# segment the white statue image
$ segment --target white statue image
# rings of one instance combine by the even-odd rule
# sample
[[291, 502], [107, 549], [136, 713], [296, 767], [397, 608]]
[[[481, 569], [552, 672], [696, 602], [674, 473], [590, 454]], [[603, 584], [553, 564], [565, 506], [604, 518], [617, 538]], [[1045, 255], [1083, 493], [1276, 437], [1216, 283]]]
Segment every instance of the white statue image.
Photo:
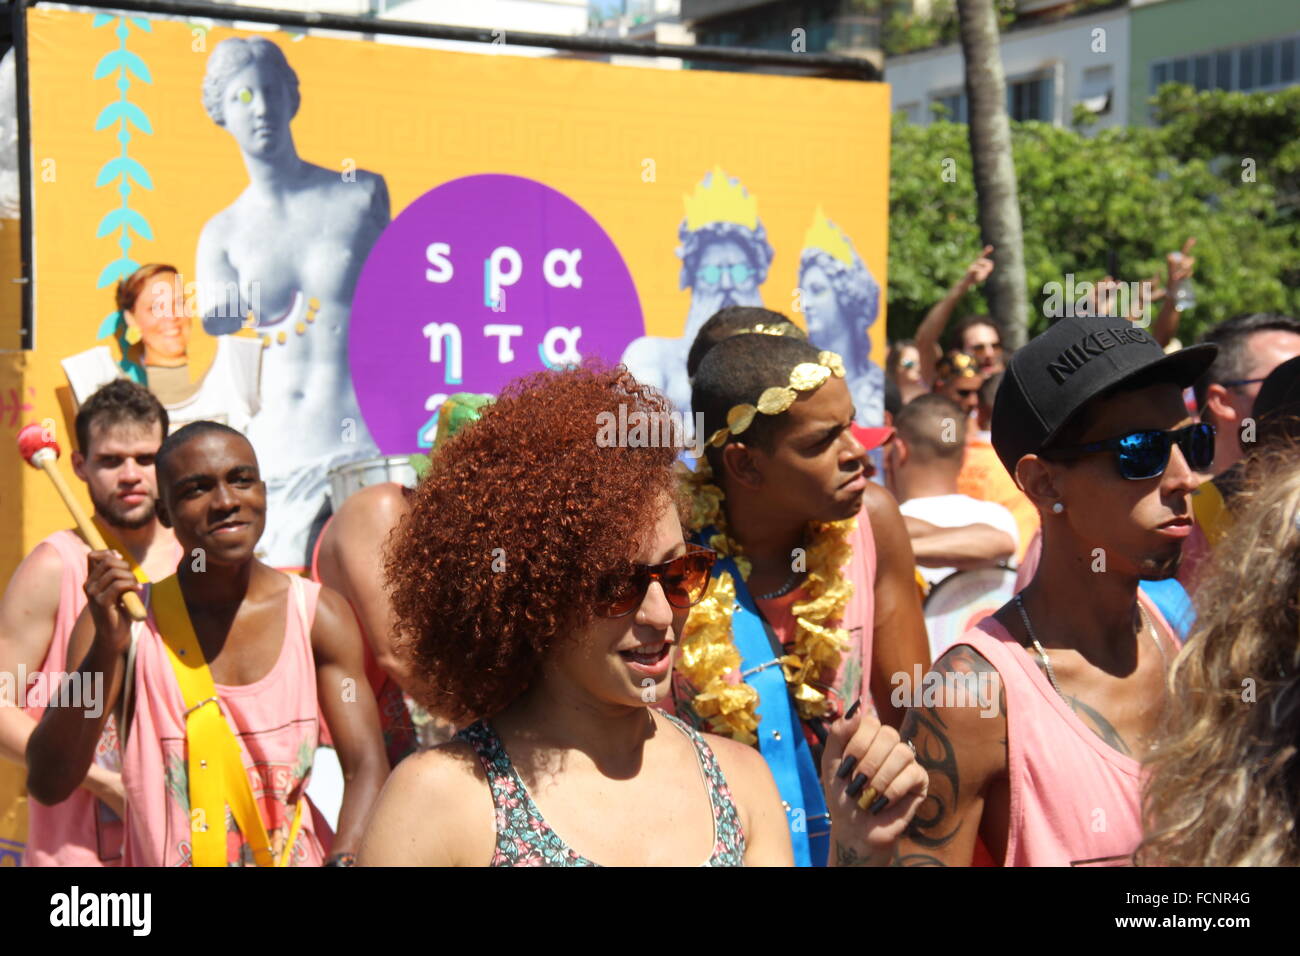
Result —
[[685, 199], [686, 215], [679, 227], [680, 288], [691, 288], [691, 300], [682, 337], [675, 338], [643, 336], [627, 345], [621, 360], [640, 381], [662, 390], [681, 412], [690, 410], [691, 389], [686, 370], [688, 353], [701, 326], [718, 311], [729, 306], [762, 306], [761, 285], [766, 280], [774, 253], [757, 212], [757, 202], [735, 178], [729, 178], [720, 167], [714, 167]]
[[211, 216], [201, 231], [197, 253], [198, 303], [206, 331], [216, 336], [252, 326], [262, 339], [261, 408], [248, 427], [267, 485], [267, 531], [262, 541], [263, 559], [280, 568], [304, 566], [308, 533], [325, 500], [328, 471], [339, 464], [379, 454], [360, 412], [348, 365], [348, 330], [353, 292], [366, 257], [390, 219], [389, 196], [383, 176], [362, 170], [324, 168], [300, 158], [289, 126], [301, 103], [297, 76], [277, 44], [259, 37], [227, 39], [215, 47], [208, 60], [203, 87], [203, 105], [214, 122], [232, 135], [241, 152], [250, 182], [231, 205]]
[[801, 256], [797, 283], [810, 341], [819, 348], [839, 353], [845, 365], [847, 381], [853, 398], [859, 426], [877, 427], [883, 424], [884, 400], [884, 370], [872, 357], [870, 331], [879, 314], [880, 287], [846, 235], [817, 208], [812, 227], [807, 231]]

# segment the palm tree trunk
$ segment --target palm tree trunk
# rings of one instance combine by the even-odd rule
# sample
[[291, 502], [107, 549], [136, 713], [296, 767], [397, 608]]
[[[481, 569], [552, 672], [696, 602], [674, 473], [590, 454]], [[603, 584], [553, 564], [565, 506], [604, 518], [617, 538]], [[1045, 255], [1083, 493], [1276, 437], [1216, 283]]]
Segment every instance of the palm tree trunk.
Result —
[[996, 266], [985, 286], [994, 320], [998, 323], [1004, 346], [1011, 350], [1025, 344], [1027, 309], [1022, 227], [1006, 102], [1006, 88], [1000, 52], [998, 26], [992, 0], [956, 0], [964, 60], [970, 144], [980, 223], [984, 242], [993, 245]]

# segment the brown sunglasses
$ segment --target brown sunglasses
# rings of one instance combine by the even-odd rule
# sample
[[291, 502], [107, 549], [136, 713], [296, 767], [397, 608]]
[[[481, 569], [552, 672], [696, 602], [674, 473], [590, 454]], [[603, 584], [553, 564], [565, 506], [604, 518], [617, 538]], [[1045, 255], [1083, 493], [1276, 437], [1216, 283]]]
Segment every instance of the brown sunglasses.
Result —
[[627, 615], [642, 603], [652, 581], [659, 582], [670, 605], [679, 609], [687, 609], [700, 601], [707, 594], [711, 571], [717, 557], [716, 551], [692, 545], [691, 550], [672, 560], [656, 565], [633, 564], [630, 571], [609, 576], [601, 585], [601, 596], [596, 605], [596, 612], [600, 617], [615, 618]]

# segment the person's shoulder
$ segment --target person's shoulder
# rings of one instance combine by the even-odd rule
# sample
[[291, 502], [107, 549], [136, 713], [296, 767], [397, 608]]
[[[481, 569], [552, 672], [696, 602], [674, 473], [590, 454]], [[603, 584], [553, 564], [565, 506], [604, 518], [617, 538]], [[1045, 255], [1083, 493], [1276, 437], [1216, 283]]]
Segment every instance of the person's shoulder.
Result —
[[348, 496], [337, 512], [335, 519], [340, 525], [388, 528], [411, 510], [405, 489], [398, 482], [382, 482], [365, 487]]
[[457, 865], [489, 859], [494, 831], [485, 772], [472, 747], [459, 737], [445, 743], [410, 755], [398, 763], [388, 778], [374, 812], [361, 855], [364, 865]]
[[900, 507], [893, 495], [886, 488], [869, 480], [864, 491], [861, 513], [876, 521], [891, 515], [896, 515], [900, 513]]
[[393, 773], [394, 778], [400, 773], [410, 786], [426, 791], [447, 788], [468, 787], [473, 784], [486, 782], [486, 778], [473, 747], [465, 740], [457, 736], [437, 746], [415, 752], [399, 762]]
[[1005, 735], [1001, 728], [1006, 716], [1006, 699], [1002, 674], [988, 655], [988, 642], [996, 638], [977, 627], [969, 631], [934, 662], [928, 680], [934, 683], [933, 692], [927, 695], [925, 686], [917, 690], [925, 705], [911, 710], [925, 712], [920, 723], [940, 727], [951, 742], [966, 740], [975, 745], [999, 743]]
[[62, 575], [65, 568], [65, 556], [53, 542], [53, 534], [39, 543], [20, 563], [10, 579], [9, 591], [29, 602], [34, 599], [38, 602], [52, 594], [57, 600], [61, 587]]
[[755, 747], [730, 738], [711, 733], [697, 732], [714, 755], [720, 772], [735, 796], [743, 798], [770, 777], [771, 772], [765, 759]]
[[728, 765], [736, 768], [739, 772], [747, 774], [766, 767], [766, 761], [755, 747], [724, 736], [708, 732], [697, 731], [699, 736], [713, 752], [724, 771]]

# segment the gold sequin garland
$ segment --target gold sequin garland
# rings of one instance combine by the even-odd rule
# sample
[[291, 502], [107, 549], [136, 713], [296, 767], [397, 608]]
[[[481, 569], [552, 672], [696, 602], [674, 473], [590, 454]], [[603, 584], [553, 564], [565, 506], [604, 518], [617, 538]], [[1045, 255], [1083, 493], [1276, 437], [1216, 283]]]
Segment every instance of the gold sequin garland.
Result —
[[[816, 686], [824, 672], [837, 673], [849, 643], [846, 630], [828, 623], [841, 621], [854, 588], [843, 572], [852, 554], [848, 538], [856, 527], [856, 517], [836, 522], [811, 524], [811, 542], [806, 555], [808, 572], [804, 588], [809, 597], [791, 607], [797, 623], [793, 647], [780, 661], [801, 719], [826, 716], [831, 708], [824, 692]], [[735, 584], [725, 571], [717, 577], [705, 598], [692, 608], [684, 633], [677, 666], [697, 691], [693, 701], [695, 711], [708, 722], [709, 730], [751, 745], [756, 743], [758, 693], [741, 678], [741, 657], [732, 637], [731, 619], [735, 609]], [[724, 493], [714, 482], [708, 461], [701, 456], [694, 472], [679, 464], [679, 477], [691, 501], [690, 529], [695, 532], [712, 525], [718, 531], [707, 544], [721, 554], [731, 557], [747, 581], [752, 565], [726, 531], [722, 504]]]
[[[320, 308], [320, 302], [318, 298], [312, 296], [308, 301], [304, 317], [306, 321], [300, 320], [295, 323], [294, 329], [297, 335], [305, 335], [309, 324], [315, 322]], [[258, 321], [256, 315], [251, 311], [247, 314], [245, 325], [250, 328], [258, 328]], [[263, 348], [268, 348], [273, 340], [273, 336], [269, 332], [258, 334]], [[275, 334], [274, 341], [280, 345], [285, 345], [288, 339], [286, 331], [280, 330]]]

